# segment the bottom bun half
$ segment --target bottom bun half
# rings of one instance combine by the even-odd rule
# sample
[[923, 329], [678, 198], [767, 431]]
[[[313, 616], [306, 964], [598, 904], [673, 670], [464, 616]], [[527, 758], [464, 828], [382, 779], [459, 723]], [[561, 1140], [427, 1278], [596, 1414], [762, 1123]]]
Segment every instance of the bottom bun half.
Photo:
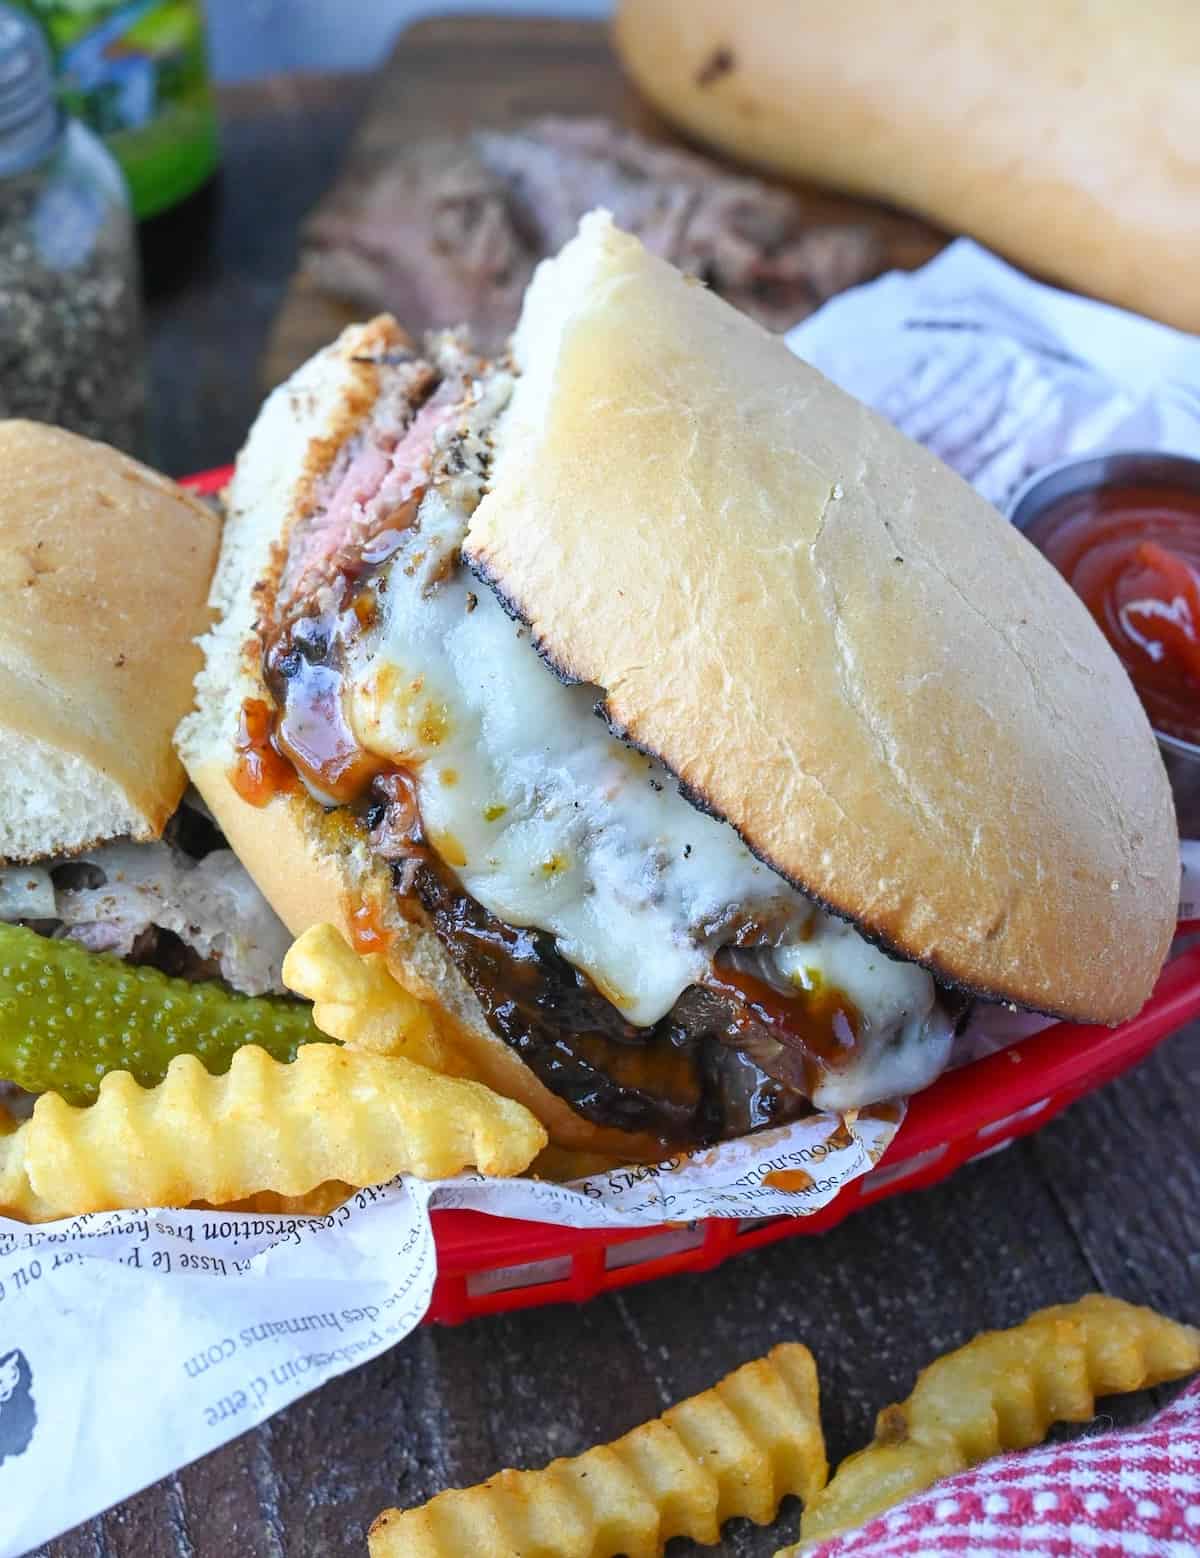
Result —
[[373, 856], [355, 826], [336, 813], [327, 813], [304, 792], [280, 795], [261, 808], [247, 802], [236, 792], [223, 761], [191, 759], [190, 775], [228, 841], [294, 937], [315, 924], [332, 923], [351, 941], [353, 916], [361, 909], [385, 932], [388, 967], [397, 981], [432, 1008], [440, 1033], [463, 1062], [463, 1072], [529, 1108], [546, 1127], [552, 1146], [535, 1167], [560, 1179], [627, 1162], [654, 1162], [667, 1154], [662, 1142], [652, 1135], [599, 1126], [582, 1117], [548, 1089], [487, 1024], [481, 1005], [434, 933], [410, 899], [401, 907], [387, 864]]

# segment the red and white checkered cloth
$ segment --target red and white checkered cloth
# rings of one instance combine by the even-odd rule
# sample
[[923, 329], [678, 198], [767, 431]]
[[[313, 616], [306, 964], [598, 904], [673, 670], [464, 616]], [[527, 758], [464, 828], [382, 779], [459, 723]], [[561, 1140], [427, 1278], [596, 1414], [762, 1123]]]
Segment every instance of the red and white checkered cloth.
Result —
[[1198, 1380], [1157, 1416], [1140, 1428], [1087, 1435], [1075, 1441], [1004, 1456], [948, 1479], [863, 1526], [812, 1550], [812, 1558], [1014, 1558], [1197, 1558], [1200, 1553], [1200, 1384]]

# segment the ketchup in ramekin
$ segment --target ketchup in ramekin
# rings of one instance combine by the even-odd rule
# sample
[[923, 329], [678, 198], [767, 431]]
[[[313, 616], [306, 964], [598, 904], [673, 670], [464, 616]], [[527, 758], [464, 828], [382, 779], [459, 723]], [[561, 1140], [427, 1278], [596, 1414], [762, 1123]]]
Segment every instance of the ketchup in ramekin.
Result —
[[1011, 518], [1067, 579], [1083, 599], [1125, 667], [1157, 733], [1174, 790], [1181, 828], [1194, 836], [1200, 829], [1200, 462], [1182, 456], [1129, 452], [1070, 461], [1044, 472], [1025, 485], [1010, 507]]
[[1135, 485], [1103, 488], [1066, 497], [1046, 508], [1025, 532], [1060, 570], [1084, 600], [1124, 664], [1156, 730], [1200, 745], [1200, 494], [1165, 486]]

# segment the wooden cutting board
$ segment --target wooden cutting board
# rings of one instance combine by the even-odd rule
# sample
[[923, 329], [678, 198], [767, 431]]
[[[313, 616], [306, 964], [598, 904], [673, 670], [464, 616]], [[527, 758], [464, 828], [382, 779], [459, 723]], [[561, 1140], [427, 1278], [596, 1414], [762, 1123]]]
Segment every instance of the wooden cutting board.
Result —
[[[369, 88], [369, 101], [338, 181], [359, 175], [417, 140], [463, 135], [478, 127], [512, 128], [542, 114], [606, 116], [666, 142], [681, 140], [643, 105], [623, 78], [603, 24], [513, 17], [452, 17], [421, 22], [403, 32]], [[362, 311], [321, 292], [301, 271], [289, 283], [261, 366], [265, 386], [275, 385]], [[889, 267], [912, 268], [931, 258], [948, 239], [921, 220], [872, 203], [797, 184], [804, 211], [816, 223], [855, 222], [869, 227], [879, 239]], [[416, 332], [424, 328], [427, 321], [406, 319], [401, 322]]]

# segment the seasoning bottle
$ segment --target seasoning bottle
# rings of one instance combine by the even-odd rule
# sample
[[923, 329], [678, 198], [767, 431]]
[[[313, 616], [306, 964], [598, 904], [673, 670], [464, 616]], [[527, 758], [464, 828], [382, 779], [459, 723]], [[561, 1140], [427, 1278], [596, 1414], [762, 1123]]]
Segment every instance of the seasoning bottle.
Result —
[[136, 218], [140, 221], [176, 206], [212, 179], [219, 157], [216, 109], [208, 65], [204, 11], [198, 0], [18, 0], [17, 7], [30, 13], [42, 24], [55, 59], [59, 99], [66, 110], [102, 136], [126, 175]]
[[134, 228], [126, 187], [118, 165], [92, 131], [62, 113], [56, 104], [53, 68], [45, 38], [34, 20], [0, 3], [0, 417], [21, 416], [57, 424], [135, 452], [140, 446], [144, 403], [139, 282]]

